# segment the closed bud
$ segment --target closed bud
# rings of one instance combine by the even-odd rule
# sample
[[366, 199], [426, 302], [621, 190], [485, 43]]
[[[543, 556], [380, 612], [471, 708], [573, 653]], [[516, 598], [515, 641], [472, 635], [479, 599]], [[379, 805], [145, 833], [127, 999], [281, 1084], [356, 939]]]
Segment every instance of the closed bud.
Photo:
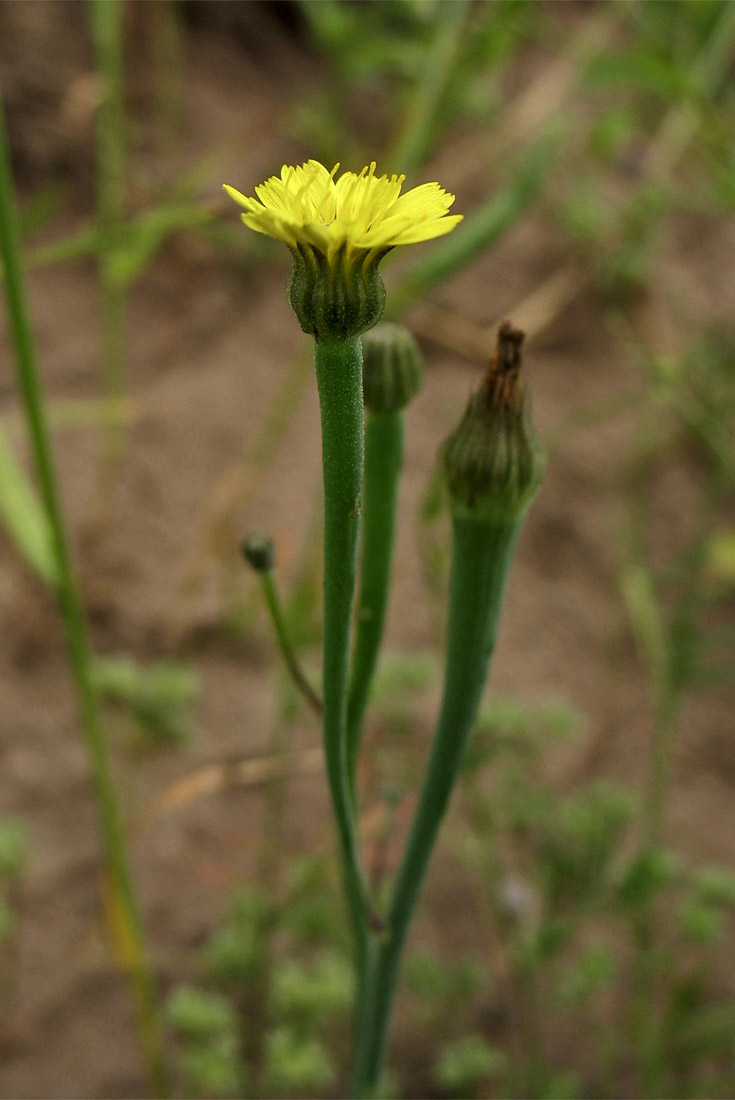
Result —
[[505, 321], [498, 331], [495, 355], [478, 391], [471, 397], [463, 419], [444, 445], [443, 456], [452, 509], [456, 515], [467, 515], [502, 523], [520, 523], [536, 492], [546, 469], [546, 456], [532, 423], [529, 399], [520, 384], [521, 350], [524, 334]]
[[419, 390], [423, 382], [423, 360], [416, 341], [410, 331], [403, 326], [386, 322], [378, 325], [364, 336], [362, 344], [363, 350], [363, 391], [365, 407], [373, 413], [393, 413], [402, 410]]
[[259, 533], [253, 533], [243, 540], [241, 544], [241, 551], [245, 559], [256, 572], [269, 572], [275, 564], [275, 553], [273, 541], [269, 536]]
[[386, 295], [384, 284], [378, 268], [379, 262], [389, 249], [374, 250], [363, 254], [351, 253], [344, 247], [337, 254], [328, 256], [306, 243], [291, 249], [295, 263], [288, 279], [287, 292], [290, 303], [304, 332], [313, 336], [317, 342], [343, 342], [357, 337], [377, 323], [383, 315]]

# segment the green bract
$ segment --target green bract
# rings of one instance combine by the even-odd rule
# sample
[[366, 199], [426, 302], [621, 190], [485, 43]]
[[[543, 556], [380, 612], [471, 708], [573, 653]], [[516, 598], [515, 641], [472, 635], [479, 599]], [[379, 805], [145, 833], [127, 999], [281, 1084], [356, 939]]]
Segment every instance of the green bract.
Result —
[[295, 263], [288, 279], [287, 292], [291, 306], [304, 332], [313, 336], [317, 342], [343, 342], [361, 335], [380, 320], [384, 312], [386, 291], [377, 265], [389, 249], [371, 250], [356, 263], [347, 249], [343, 248], [331, 258], [310, 244], [300, 244], [290, 249]]

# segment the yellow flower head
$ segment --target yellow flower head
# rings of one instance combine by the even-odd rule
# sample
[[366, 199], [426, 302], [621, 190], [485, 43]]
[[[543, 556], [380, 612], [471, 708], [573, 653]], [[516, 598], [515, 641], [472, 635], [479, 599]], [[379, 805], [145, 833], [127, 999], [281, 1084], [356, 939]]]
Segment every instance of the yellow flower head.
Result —
[[335, 180], [339, 164], [330, 172], [315, 159], [300, 166], [283, 166], [280, 176], [273, 176], [255, 189], [257, 198], [250, 198], [226, 184], [224, 189], [246, 212], [242, 214], [242, 221], [253, 230], [281, 240], [293, 250], [302, 246], [313, 247], [333, 262], [338, 253], [356, 254], [378, 251], [383, 254], [395, 246], [428, 240], [450, 232], [461, 219], [461, 215], [447, 215], [455, 197], [443, 190], [438, 183], [427, 183], [400, 194], [405, 176], [377, 176], [375, 161], [358, 174], [346, 172]]
[[436, 183], [427, 183], [400, 195], [405, 176], [376, 176], [375, 162], [357, 174], [348, 171], [335, 180], [339, 164], [329, 172], [321, 163], [311, 160], [300, 166], [284, 166], [280, 173], [255, 188], [257, 198], [248, 197], [227, 184], [224, 189], [244, 210], [242, 221], [253, 230], [283, 241], [293, 253], [294, 265], [288, 284], [289, 299], [304, 331], [314, 336], [317, 341], [343, 341], [356, 337], [379, 321], [385, 306], [385, 290], [378, 268], [380, 261], [394, 246], [424, 241], [450, 232], [462, 217], [447, 214], [455, 198]]

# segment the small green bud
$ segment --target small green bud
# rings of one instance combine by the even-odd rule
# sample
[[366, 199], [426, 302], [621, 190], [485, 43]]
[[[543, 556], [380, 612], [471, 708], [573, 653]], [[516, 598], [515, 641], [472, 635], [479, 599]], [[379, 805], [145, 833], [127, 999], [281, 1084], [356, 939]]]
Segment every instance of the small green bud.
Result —
[[256, 572], [268, 572], [273, 569], [275, 562], [275, 551], [272, 539], [267, 535], [260, 533], [253, 533], [241, 542], [241, 551], [245, 559]]
[[330, 258], [315, 247], [302, 243], [291, 250], [295, 263], [287, 282], [287, 292], [290, 303], [305, 333], [312, 335], [317, 342], [344, 342], [360, 335], [376, 324], [383, 316], [386, 294], [384, 284], [378, 269], [379, 262], [390, 249], [376, 249], [366, 252], [350, 252], [346, 247]]
[[546, 468], [545, 453], [531, 421], [529, 399], [519, 383], [522, 343], [525, 335], [506, 321], [498, 330], [495, 354], [478, 391], [471, 397], [463, 419], [444, 445], [443, 456], [452, 509], [457, 514], [506, 523], [520, 522], [537, 491]]
[[363, 337], [363, 392], [365, 405], [372, 413], [392, 413], [402, 410], [421, 388], [423, 381], [423, 360], [417, 344], [411, 332], [403, 326], [387, 322], [377, 325]]

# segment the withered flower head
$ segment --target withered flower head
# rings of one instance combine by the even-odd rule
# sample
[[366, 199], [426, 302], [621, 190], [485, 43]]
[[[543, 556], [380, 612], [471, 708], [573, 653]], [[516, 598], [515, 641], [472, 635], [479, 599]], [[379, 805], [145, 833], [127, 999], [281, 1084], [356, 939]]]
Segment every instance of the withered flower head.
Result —
[[532, 424], [529, 397], [519, 381], [524, 334], [507, 321], [499, 327], [494, 356], [477, 392], [471, 397], [461, 422], [444, 444], [443, 457], [453, 512], [500, 522], [519, 523], [536, 493], [546, 468], [545, 452]]

